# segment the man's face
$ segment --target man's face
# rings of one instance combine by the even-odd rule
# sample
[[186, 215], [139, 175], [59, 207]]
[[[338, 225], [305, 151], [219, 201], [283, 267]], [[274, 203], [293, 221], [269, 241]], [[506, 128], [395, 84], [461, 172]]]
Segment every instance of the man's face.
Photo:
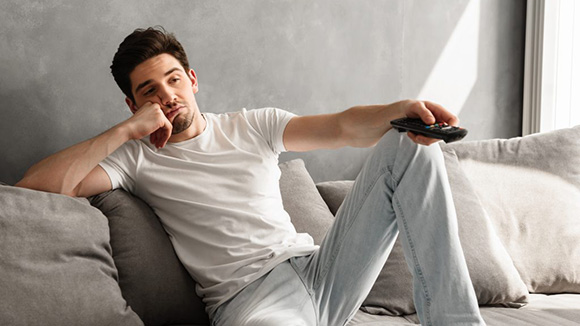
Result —
[[131, 72], [130, 76], [133, 95], [135, 100], [134, 104], [128, 97], [126, 100], [133, 114], [143, 105], [148, 102], [158, 103], [161, 107], [166, 116], [173, 126], [173, 134], [178, 134], [184, 131], [190, 127], [194, 118], [199, 115], [194, 95], [198, 90], [197, 80], [193, 69], [186, 72], [178, 60], [170, 54], [161, 54], [145, 61], [140, 64]]

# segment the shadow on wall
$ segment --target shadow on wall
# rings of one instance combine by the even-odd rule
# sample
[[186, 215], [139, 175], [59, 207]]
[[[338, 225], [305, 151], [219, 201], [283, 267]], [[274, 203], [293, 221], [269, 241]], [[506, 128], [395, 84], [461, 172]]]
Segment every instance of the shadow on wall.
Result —
[[460, 117], [463, 126], [471, 131], [466, 140], [486, 139], [491, 137], [498, 138], [509, 138], [521, 135], [524, 53], [526, 2], [522, 1], [511, 1], [507, 2], [471, 0], [467, 4], [448, 40], [433, 66], [420, 91], [412, 96], [421, 99], [429, 99], [443, 105]]
[[526, 2], [522, 0], [518, 1], [480, 1], [480, 30], [478, 40], [479, 55], [477, 62], [478, 77], [463, 106], [460, 116], [465, 127], [471, 131], [467, 139], [510, 138], [522, 136], [522, 124], [525, 40]]

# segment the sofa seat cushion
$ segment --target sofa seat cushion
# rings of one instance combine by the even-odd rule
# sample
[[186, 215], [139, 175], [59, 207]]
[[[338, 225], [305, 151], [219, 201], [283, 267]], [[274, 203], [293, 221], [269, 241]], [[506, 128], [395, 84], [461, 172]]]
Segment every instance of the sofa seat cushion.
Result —
[[530, 292], [541, 293], [580, 293], [580, 126], [506, 140], [499, 139], [473, 142], [462, 142], [446, 145], [445, 148], [454, 151], [458, 157], [462, 167], [474, 187], [500, 238], [513, 260], [523, 280]]
[[570, 326], [578, 326], [580, 322], [580, 295], [576, 294], [557, 294], [553, 295], [535, 294], [531, 294], [529, 298], [529, 302], [525, 307], [518, 309], [514, 309], [490, 308], [486, 307], [481, 309], [482, 315], [489, 326], [498, 325], [523, 326], [543, 326], [547, 325]]
[[109, 243], [109, 230], [106, 217], [98, 210], [90, 206], [86, 199], [77, 198], [8, 186], [0, 186], [0, 325], [144, 325], [139, 318], [126, 303], [117, 282], [118, 278]]
[[354, 317], [346, 326], [414, 326], [418, 324], [412, 320], [408, 319], [404, 316], [375, 315], [358, 310]]
[[[529, 297], [529, 302], [525, 307], [518, 309], [511, 309], [499, 307], [482, 307], [481, 310], [482, 315], [488, 326], [544, 326], [548, 325], [569, 326], [577, 326], [580, 319], [580, 295], [574, 294], [560, 294], [554, 295], [532, 294]], [[380, 315], [373, 315], [360, 310], [347, 326], [407, 326], [418, 325], [419, 321], [416, 314], [399, 317]]]

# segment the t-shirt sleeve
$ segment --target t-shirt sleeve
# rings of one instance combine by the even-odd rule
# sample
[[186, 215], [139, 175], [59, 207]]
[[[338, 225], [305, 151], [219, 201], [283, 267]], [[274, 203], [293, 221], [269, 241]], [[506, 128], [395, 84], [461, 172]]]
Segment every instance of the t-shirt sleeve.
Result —
[[260, 108], [262, 109], [244, 110], [247, 119], [251, 126], [263, 137], [274, 152], [278, 154], [286, 151], [283, 141], [283, 136], [286, 126], [291, 119], [296, 116], [295, 114], [278, 108]]
[[134, 193], [135, 187], [135, 179], [137, 163], [140, 148], [137, 141], [131, 140], [124, 144], [98, 164], [105, 170], [108, 175], [112, 185], [112, 189], [121, 188], [129, 192]]

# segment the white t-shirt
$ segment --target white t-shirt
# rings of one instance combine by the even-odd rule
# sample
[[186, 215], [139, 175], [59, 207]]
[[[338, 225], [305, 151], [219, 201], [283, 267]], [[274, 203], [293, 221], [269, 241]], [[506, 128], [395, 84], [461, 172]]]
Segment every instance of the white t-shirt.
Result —
[[208, 313], [211, 317], [218, 306], [283, 261], [294, 256], [307, 255], [317, 248], [308, 234], [297, 233], [283, 207], [279, 186], [280, 171], [278, 165], [278, 155], [285, 150], [283, 143], [283, 132], [288, 122], [294, 115], [281, 109], [267, 108], [224, 114], [203, 113], [208, 125], [198, 137], [178, 143], [168, 143], [163, 149], [157, 149], [146, 139], [129, 141], [100, 163], [110, 178], [113, 188], [122, 188], [145, 200], [156, 212], [169, 236], [176, 252], [181, 261], [197, 283], [197, 292], [203, 299]]

